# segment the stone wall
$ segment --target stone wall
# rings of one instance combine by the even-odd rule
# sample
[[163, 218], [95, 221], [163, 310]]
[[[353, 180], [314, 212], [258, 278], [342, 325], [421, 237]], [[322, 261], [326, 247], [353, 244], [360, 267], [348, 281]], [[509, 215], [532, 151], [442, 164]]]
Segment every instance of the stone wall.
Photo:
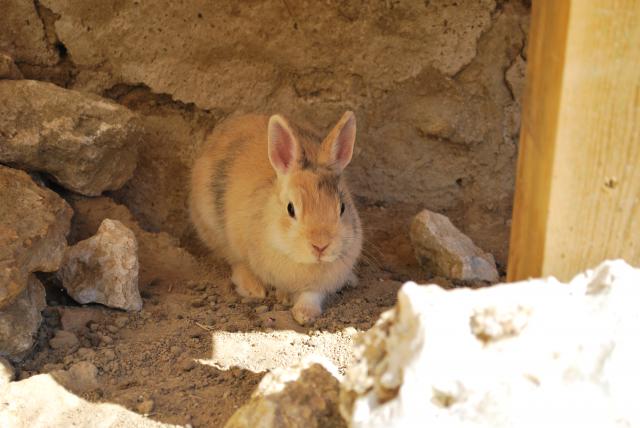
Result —
[[356, 154], [350, 172], [354, 189], [361, 202], [396, 204], [410, 217], [423, 207], [446, 214], [483, 248], [493, 253], [502, 264], [506, 258], [516, 156], [519, 108], [529, 10], [524, 0], [336, 1], [267, 0], [263, 1], [143, 1], [87, 2], [80, 0], [2, 0], [0, 50], [12, 55], [25, 78], [51, 81], [61, 86], [107, 96], [142, 114], [146, 131], [135, 176], [112, 196], [129, 206], [148, 229], [167, 231], [184, 240], [189, 237], [186, 211], [187, 177], [191, 162], [206, 135], [221, 119], [236, 112], [281, 112], [293, 118], [304, 117], [327, 130], [345, 109], [353, 109], [357, 113], [359, 134]]

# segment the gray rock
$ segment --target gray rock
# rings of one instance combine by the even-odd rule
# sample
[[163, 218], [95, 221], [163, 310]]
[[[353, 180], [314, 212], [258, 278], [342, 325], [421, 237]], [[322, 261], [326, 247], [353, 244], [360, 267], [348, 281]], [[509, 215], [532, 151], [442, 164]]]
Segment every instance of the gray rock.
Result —
[[410, 234], [415, 253], [420, 264], [433, 275], [439, 275], [451, 278], [465, 280], [481, 280], [493, 282], [497, 282], [499, 278], [494, 259], [492, 255], [484, 252], [473, 243], [471, 239], [457, 229], [446, 216], [423, 209], [412, 221]]
[[100, 303], [110, 307], [128, 310], [137, 311], [142, 308], [142, 301], [138, 288], [138, 272], [137, 241], [132, 231], [116, 220], [104, 219], [96, 235], [69, 248], [65, 254], [64, 261], [58, 275], [70, 296], [80, 303]]
[[137, 147], [140, 137], [136, 116], [127, 109], [115, 103], [97, 96], [61, 88], [49, 83], [24, 80], [0, 80], [0, 97], [3, 101], [0, 105], [0, 162], [33, 171], [44, 171], [66, 188], [86, 195], [95, 196], [106, 190], [117, 190], [132, 176], [137, 162]]
[[418, 420], [421, 426], [481, 428], [568, 426], [628, 427], [640, 426], [640, 409], [629, 394], [637, 388], [640, 354], [637, 342], [640, 335], [640, 316], [636, 304], [640, 299], [640, 271], [619, 260], [605, 262], [595, 269], [576, 276], [569, 284], [562, 284], [553, 278], [498, 285], [477, 290], [461, 289], [446, 291], [436, 285], [422, 286], [407, 282], [400, 290], [395, 308], [384, 313], [374, 327], [362, 335], [357, 343], [355, 362], [348, 371], [341, 386], [340, 410], [352, 428], [411, 426]]
[[42, 321], [41, 311], [46, 307], [44, 288], [36, 276], [30, 275], [27, 288], [15, 299], [11, 303], [0, 310], [0, 356], [6, 357], [14, 361], [18, 361], [25, 357], [31, 349], [34, 343], [34, 339]]
[[4, 358], [0, 357], [0, 388], [10, 382], [14, 380], [15, 373], [13, 368], [10, 362]]
[[[283, 369], [276, 369], [266, 374], [249, 401], [235, 412], [226, 424], [224, 428], [251, 428], [255, 427], [274, 428], [282, 428], [289, 427], [294, 428], [343, 427], [347, 426], [338, 410], [339, 386], [335, 368], [331, 367], [329, 362], [304, 364], [295, 367]], [[329, 366], [330, 372], [324, 365]]]
[[59, 268], [66, 246], [66, 236], [69, 231], [72, 211], [68, 204], [54, 192], [38, 186], [25, 172], [5, 167], [0, 164], [0, 311], [24, 290], [30, 273], [37, 271], [51, 272]]

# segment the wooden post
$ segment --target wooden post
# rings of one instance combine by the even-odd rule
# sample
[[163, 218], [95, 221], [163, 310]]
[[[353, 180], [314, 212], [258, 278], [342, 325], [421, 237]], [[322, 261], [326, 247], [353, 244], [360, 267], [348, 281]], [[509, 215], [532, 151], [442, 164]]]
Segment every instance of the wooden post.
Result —
[[508, 281], [551, 275], [566, 281], [577, 273], [606, 259], [623, 258], [633, 265], [640, 265], [640, 0], [539, 0], [533, 2], [532, 19], [528, 53], [527, 85], [525, 91], [508, 268]]

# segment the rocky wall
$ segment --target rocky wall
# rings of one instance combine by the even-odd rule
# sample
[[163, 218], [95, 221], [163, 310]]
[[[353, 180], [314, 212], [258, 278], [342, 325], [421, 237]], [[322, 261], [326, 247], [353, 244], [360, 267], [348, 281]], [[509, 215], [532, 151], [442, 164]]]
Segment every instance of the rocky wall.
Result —
[[524, 68], [528, 7], [523, 0], [335, 1], [318, 2], [293, 0], [191, 2], [121, 0], [113, 2], [87, 2], [80, 0], [1, 0], [0, 49], [12, 56], [25, 78], [52, 81], [58, 85], [109, 97], [140, 113], [146, 129], [134, 178], [112, 196], [129, 207], [147, 229], [167, 231], [186, 241], [190, 235], [186, 211], [187, 180], [190, 164], [207, 133], [225, 116], [241, 112], [281, 112], [293, 118], [306, 118], [327, 130], [345, 109], [354, 109], [358, 119], [358, 143], [350, 173], [354, 189], [361, 202], [399, 205], [409, 218], [423, 207], [446, 214], [479, 244], [504, 264], [507, 251], [519, 122], [519, 104]]

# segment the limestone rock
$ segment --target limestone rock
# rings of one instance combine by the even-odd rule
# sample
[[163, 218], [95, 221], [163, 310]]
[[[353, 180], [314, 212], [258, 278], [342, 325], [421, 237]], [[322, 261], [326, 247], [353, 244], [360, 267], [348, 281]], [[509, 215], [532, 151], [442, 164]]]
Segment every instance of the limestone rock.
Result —
[[499, 278], [494, 259], [492, 255], [484, 252], [473, 243], [470, 238], [459, 231], [446, 216], [423, 209], [412, 221], [410, 235], [418, 261], [433, 275], [439, 275], [451, 278], [466, 280], [480, 280], [496, 282]]
[[93, 391], [99, 387], [98, 376], [98, 370], [96, 366], [89, 362], [83, 361], [74, 364], [67, 370], [58, 370], [51, 373], [52, 376], [62, 385], [71, 391], [77, 393], [83, 393]]
[[526, 281], [475, 290], [461, 289], [446, 291], [436, 286], [420, 286], [409, 282], [400, 290], [396, 307], [384, 314], [374, 328], [363, 335], [356, 349], [357, 361], [347, 374], [341, 390], [341, 411], [353, 428], [409, 426], [419, 420], [421, 426], [480, 427], [598, 426], [615, 427], [640, 426], [640, 408], [630, 398], [640, 377], [639, 360], [640, 314], [636, 304], [640, 299], [640, 269], [634, 269], [622, 261], [609, 261], [576, 277], [567, 285], [552, 278]]
[[65, 188], [87, 195], [98, 195], [104, 191], [118, 189], [132, 176], [137, 162], [137, 147], [140, 136], [136, 116], [126, 108], [97, 96], [61, 88], [49, 83], [25, 80], [1, 80], [0, 85], [0, 99], [4, 100], [0, 105], [0, 161], [20, 168], [48, 173]]
[[13, 368], [10, 362], [4, 358], [0, 357], [0, 389], [5, 385], [14, 380], [15, 373]]
[[136, 311], [142, 309], [142, 302], [138, 288], [138, 268], [137, 244], [134, 233], [117, 220], [104, 219], [96, 235], [69, 248], [65, 254], [63, 263], [58, 275], [70, 296], [80, 303], [89, 303], [93, 302], [116, 308]]
[[141, 428], [172, 427], [173, 425], [164, 424], [143, 417], [118, 405], [107, 403], [93, 403], [86, 401], [69, 391], [49, 374], [40, 374], [18, 382], [12, 382], [4, 386], [0, 386], [0, 397], [9, 397], [8, 401], [4, 399], [0, 407], [0, 425], [14, 428], [49, 427], [67, 427], [71, 426], [104, 428], [111, 427], [132, 427]]
[[193, 255], [181, 247], [178, 239], [165, 232], [154, 233], [141, 228], [127, 207], [119, 204], [107, 197], [100, 197], [96, 198], [79, 198], [71, 201], [74, 212], [70, 237], [71, 243], [91, 237], [95, 234], [103, 220], [107, 218], [117, 220], [133, 231], [138, 243], [139, 273], [139, 284], [141, 288], [158, 278], [178, 282], [199, 277], [206, 278], [210, 277], [208, 270], [201, 266]]
[[0, 52], [0, 79], [4, 79], [15, 80], [23, 78], [22, 74], [15, 64], [12, 58], [9, 56]]
[[66, 245], [66, 236], [69, 230], [72, 211], [66, 202], [55, 193], [45, 188], [38, 187], [25, 172], [5, 167], [0, 164], [0, 310], [15, 298], [26, 286], [29, 273], [37, 271], [54, 271], [59, 268]]
[[13, 360], [21, 360], [31, 349], [34, 343], [35, 336], [42, 321], [41, 311], [46, 307], [44, 288], [38, 279], [33, 274], [29, 278], [27, 288], [10, 303], [0, 310], [0, 356], [7, 357]]
[[224, 428], [249, 428], [258, 427], [262, 428], [273, 427], [282, 428], [286, 427], [297, 428], [346, 427], [345, 422], [340, 415], [338, 407], [339, 382], [334, 368], [324, 368], [328, 363], [304, 363], [295, 367], [283, 369], [276, 369], [266, 374], [252, 395], [251, 400], [235, 412], [226, 424]]

